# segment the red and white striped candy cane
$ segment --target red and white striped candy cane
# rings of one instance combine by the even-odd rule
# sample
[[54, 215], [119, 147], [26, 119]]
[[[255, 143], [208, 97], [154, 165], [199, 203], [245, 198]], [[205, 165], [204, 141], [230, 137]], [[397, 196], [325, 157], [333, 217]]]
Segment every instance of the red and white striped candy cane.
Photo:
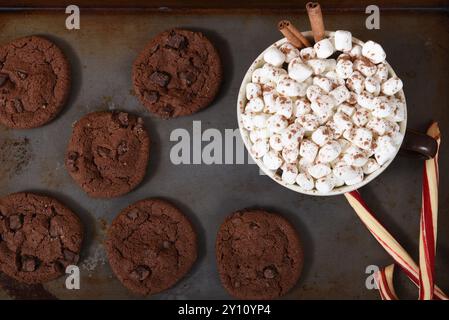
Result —
[[[348, 201], [362, 221], [376, 239], [393, 258], [412, 282], [419, 287], [419, 299], [448, 299], [444, 292], [434, 284], [434, 267], [436, 247], [438, 204], [438, 159], [440, 140], [440, 131], [437, 123], [433, 123], [430, 127], [427, 133], [438, 141], [438, 150], [435, 159], [426, 160], [423, 177], [422, 205], [420, 225], [420, 267], [416, 264], [407, 252], [382, 225], [375, 217], [362, 198], [359, 192], [355, 191], [345, 194]], [[377, 280], [381, 298], [388, 300], [398, 299], [394, 289], [393, 283], [394, 263], [385, 268], [381, 269], [377, 275]]]

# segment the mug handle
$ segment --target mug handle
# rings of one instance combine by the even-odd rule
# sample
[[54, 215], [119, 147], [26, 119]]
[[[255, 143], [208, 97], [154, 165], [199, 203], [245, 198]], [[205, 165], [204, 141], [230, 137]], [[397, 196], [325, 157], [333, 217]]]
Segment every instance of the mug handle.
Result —
[[402, 154], [413, 157], [423, 159], [429, 159], [434, 158], [437, 152], [438, 146], [437, 141], [431, 137], [426, 134], [411, 129], [407, 129], [402, 145], [400, 150]]

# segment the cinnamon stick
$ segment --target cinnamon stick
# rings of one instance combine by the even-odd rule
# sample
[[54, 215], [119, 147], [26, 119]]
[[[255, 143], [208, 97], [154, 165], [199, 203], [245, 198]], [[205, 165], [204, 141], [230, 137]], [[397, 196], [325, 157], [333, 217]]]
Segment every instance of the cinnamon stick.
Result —
[[308, 2], [306, 5], [306, 9], [308, 14], [312, 30], [315, 42], [317, 42], [321, 40], [325, 37], [325, 29], [320, 4], [316, 2]]
[[311, 45], [307, 38], [305, 38], [302, 34], [290, 21], [286, 20], [283, 20], [278, 23], [278, 27], [281, 32], [295, 47], [300, 48], [305, 47], [303, 46], [310, 47]]

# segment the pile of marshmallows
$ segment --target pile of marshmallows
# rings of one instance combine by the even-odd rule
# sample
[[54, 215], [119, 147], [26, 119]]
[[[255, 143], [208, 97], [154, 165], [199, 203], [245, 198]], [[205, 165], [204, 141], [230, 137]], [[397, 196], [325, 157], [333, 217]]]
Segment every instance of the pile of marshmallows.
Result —
[[[356, 184], [363, 181], [365, 177], [379, 169], [382, 165], [394, 157], [403, 139], [398, 122], [405, 120], [405, 102], [400, 91], [403, 85], [401, 80], [395, 76], [389, 78], [388, 68], [385, 62], [386, 55], [382, 47], [377, 43], [368, 40], [363, 46], [353, 45], [351, 32], [346, 31], [336, 31], [334, 35], [317, 42], [314, 46], [299, 50], [287, 41], [278, 47], [273, 46], [266, 50], [263, 56], [265, 64], [252, 73], [252, 81], [246, 85], [247, 102], [241, 116], [243, 127], [248, 130], [251, 143], [250, 151], [254, 157], [262, 160], [266, 168], [273, 171], [282, 170], [281, 179], [288, 184], [296, 184], [305, 191], [316, 189], [321, 193], [327, 193], [336, 187]], [[331, 58], [335, 51], [342, 52], [336, 60]]]

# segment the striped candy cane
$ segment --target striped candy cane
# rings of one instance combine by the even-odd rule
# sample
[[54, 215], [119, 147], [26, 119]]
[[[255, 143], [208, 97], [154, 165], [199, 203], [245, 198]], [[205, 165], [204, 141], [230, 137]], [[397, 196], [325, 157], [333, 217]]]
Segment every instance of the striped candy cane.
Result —
[[[359, 217], [375, 238], [392, 257], [405, 273], [412, 282], [419, 287], [419, 299], [448, 299], [441, 289], [434, 285], [434, 266], [436, 246], [438, 203], [438, 152], [434, 159], [426, 160], [423, 177], [422, 205], [420, 225], [420, 250], [419, 267], [405, 250], [383, 226], [375, 217], [362, 198], [359, 192], [355, 191], [345, 194], [348, 201]], [[377, 280], [381, 298], [388, 300], [398, 299], [394, 289], [393, 282], [394, 264], [380, 270], [377, 275]], [[438, 141], [438, 148], [440, 144], [440, 131], [437, 123], [433, 123], [427, 133]]]

